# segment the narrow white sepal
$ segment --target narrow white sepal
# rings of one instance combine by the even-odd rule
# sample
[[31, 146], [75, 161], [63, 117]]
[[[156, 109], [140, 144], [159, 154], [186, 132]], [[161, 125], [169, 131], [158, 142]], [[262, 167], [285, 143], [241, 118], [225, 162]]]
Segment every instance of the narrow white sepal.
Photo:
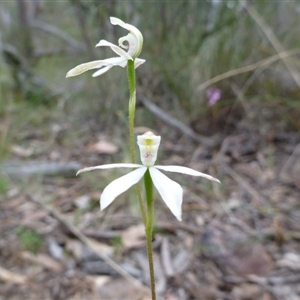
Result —
[[122, 27], [130, 32], [135, 35], [140, 42], [143, 42], [143, 37], [140, 31], [134, 26], [130, 24], [126, 23], [119, 19], [115, 17], [110, 17], [110, 20], [111, 24], [116, 25], [120, 25], [118, 26]]
[[118, 18], [114, 17], [110, 17], [110, 21], [112, 25], [117, 25], [122, 26], [126, 23]]
[[113, 66], [114, 65], [109, 65], [111, 66], [107, 66], [100, 69], [94, 73], [93, 72], [92, 77], [97, 77], [105, 73], [110, 70]]
[[144, 175], [147, 169], [147, 168], [143, 166], [139, 166], [141, 167], [137, 169], [111, 182], [103, 191], [100, 198], [100, 209], [102, 210], [104, 209], [114, 201], [116, 197], [127, 190], [132, 186], [138, 182]]
[[[129, 54], [130, 52], [134, 59], [135, 58], [139, 55], [142, 49], [143, 41], [143, 36], [141, 32], [134, 26], [130, 24], [126, 23], [119, 19], [114, 17], [110, 17], [111, 24], [116, 25], [118, 25], [129, 31], [132, 36], [134, 37], [135, 41], [135, 43], [130, 43], [130, 41], [126, 38], [128, 37], [122, 37], [128, 40], [129, 44], [131, 44], [130, 47]], [[119, 43], [120, 45], [120, 40]]]
[[207, 174], [199, 172], [190, 168], [185, 167], [181, 166], [159, 166], [155, 165], [155, 168], [166, 171], [180, 173], [189, 175], [194, 176], [198, 176], [203, 177], [212, 181], [214, 181], [220, 183], [220, 182], [218, 179], [211, 176]]
[[135, 68], [135, 69], [141, 65], [142, 64], [146, 62], [146, 60], [145, 59], [135, 58], [134, 62]]
[[100, 42], [94, 47], [104, 46], [108, 46], [117, 54], [122, 57], [126, 58], [128, 60], [133, 60], [133, 58], [124, 50], [120, 47], [116, 45], [105, 40], [100, 40]]
[[103, 60], [96, 60], [98, 61], [94, 61], [86, 63], [81, 64], [68, 71], [68, 72], [66, 75], [67, 78], [70, 77], [76, 76], [81, 74], [89, 70], [101, 67], [103, 64]]
[[84, 168], [79, 170], [76, 174], [76, 176], [80, 174], [81, 173], [95, 170], [102, 169], [122, 168], [139, 168], [144, 166], [139, 164], [121, 163], [117, 163], [119, 164], [109, 164], [96, 166]]
[[154, 167], [149, 167], [149, 171], [154, 185], [158, 191], [162, 198], [165, 203], [174, 215], [179, 221], [181, 221], [182, 205], [183, 191], [180, 185], [176, 182], [170, 179], [158, 170], [157, 171], [156, 166]]
[[127, 59], [123, 57], [112, 57], [114, 58], [110, 58], [102, 60], [103, 64], [103, 65], [107, 66], [109, 65], [114, 66], [118, 66], [122, 65], [125, 60], [127, 63]]
[[[114, 57], [112, 58], [105, 59], [103, 60], [99, 60], [81, 64], [72, 69], [67, 73], [66, 77], [71, 77], [79, 75], [89, 70], [94, 69], [110, 66], [109, 70], [112, 66], [119, 66], [117, 65], [124, 67], [124, 62], [127, 63], [127, 59], [123, 57]], [[102, 74], [106, 73], [101, 70]]]

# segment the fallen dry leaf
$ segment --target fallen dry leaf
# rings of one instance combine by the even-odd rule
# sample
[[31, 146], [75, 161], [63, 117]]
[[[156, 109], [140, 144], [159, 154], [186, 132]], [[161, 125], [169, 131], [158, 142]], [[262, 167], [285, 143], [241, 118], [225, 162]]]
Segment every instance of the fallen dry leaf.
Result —
[[35, 151], [31, 148], [25, 148], [18, 145], [14, 145], [12, 146], [11, 147], [11, 152], [17, 156], [26, 158], [32, 156], [34, 152]]
[[0, 279], [6, 282], [8, 282], [18, 284], [22, 284], [26, 283], [27, 279], [27, 277], [10, 271], [0, 266]]
[[203, 253], [218, 264], [226, 274], [237, 274], [241, 276], [252, 274], [256, 275], [265, 276], [273, 269], [273, 261], [263, 245], [250, 239], [246, 234], [230, 224], [224, 224], [217, 220], [214, 220], [206, 226], [202, 238]]
[[143, 224], [139, 224], [139, 225], [129, 227], [128, 229], [121, 233], [121, 237], [123, 246], [127, 249], [129, 249], [139, 247], [145, 244], [145, 229]]
[[88, 152], [100, 154], [113, 154], [117, 153], [119, 149], [117, 145], [111, 142], [102, 139], [94, 143], [88, 145], [87, 148]]
[[100, 286], [98, 286], [98, 290], [100, 297], [100, 299], [112, 300], [119, 299], [128, 299], [132, 300], [151, 299], [143, 290], [137, 288], [126, 280], [127, 279], [121, 278], [116, 278], [116, 279], [103, 282], [100, 281]]
[[30, 262], [36, 263], [50, 270], [57, 271], [55, 272], [60, 272], [64, 269], [63, 268], [62, 264], [53, 259], [49, 256], [45, 254], [37, 254], [35, 255], [29, 252], [22, 252], [20, 256], [21, 256], [21, 258]]
[[[71, 252], [78, 261], [82, 261], [82, 260], [86, 259], [87, 251], [88, 248], [79, 241], [74, 239], [68, 239], [66, 242], [66, 249]], [[112, 255], [113, 251], [113, 247], [107, 245], [90, 239], [90, 243], [91, 242], [95, 248], [91, 250], [94, 250], [96, 249], [104, 255]], [[88, 249], [88, 253], [93, 253], [93, 251], [89, 250]], [[97, 252], [93, 254], [97, 256]]]

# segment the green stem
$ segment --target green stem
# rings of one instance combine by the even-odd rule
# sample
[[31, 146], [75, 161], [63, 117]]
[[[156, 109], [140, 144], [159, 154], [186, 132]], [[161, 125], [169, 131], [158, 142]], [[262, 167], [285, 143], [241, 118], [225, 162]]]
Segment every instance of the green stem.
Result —
[[129, 123], [130, 143], [130, 149], [131, 159], [132, 163], [135, 163], [135, 153], [134, 132], [134, 125], [135, 113], [136, 97], [135, 76], [134, 61], [128, 60], [127, 69], [128, 80], [130, 97], [129, 100]]
[[[130, 146], [131, 163], [136, 163], [135, 152], [135, 148], [134, 125], [135, 116], [136, 94], [136, 87], [135, 74], [134, 61], [128, 60], [127, 69], [128, 80], [129, 88], [129, 92], [130, 96], [129, 101], [129, 124]], [[140, 185], [136, 184], [135, 186], [138, 199], [144, 224], [146, 228], [147, 221], [147, 218], [145, 208], [143, 201]]]
[[[140, 185], [136, 183], [136, 190], [141, 211], [146, 231], [147, 247], [150, 276], [151, 290], [152, 296], [152, 300], [156, 300], [155, 285], [155, 279], [153, 261], [152, 238], [153, 222], [154, 218], [153, 197], [153, 185], [149, 170], [147, 170], [144, 176], [147, 204], [147, 209], [148, 215], [146, 215], [145, 207], [143, 201]], [[129, 60], [127, 66], [128, 79], [130, 96], [129, 103], [129, 123], [130, 145], [130, 150], [132, 164], [136, 162], [135, 155], [135, 148], [134, 125], [135, 114], [136, 98], [136, 87], [135, 74], [134, 61]]]
[[147, 247], [150, 276], [151, 290], [152, 296], [152, 300], [156, 300], [155, 285], [155, 278], [153, 262], [153, 254], [152, 239], [154, 216], [153, 192], [153, 184], [149, 170], [148, 168], [144, 176], [144, 181], [146, 194], [147, 206], [147, 213], [148, 211], [147, 220], [146, 231]]
[[151, 234], [152, 236], [152, 231], [154, 218], [154, 214], [153, 195], [153, 186], [152, 179], [150, 173], [148, 168], [144, 176], [144, 181], [146, 194], [147, 206], [147, 210], [148, 214], [147, 219], [147, 224], [146, 228], [150, 230], [151, 230]]

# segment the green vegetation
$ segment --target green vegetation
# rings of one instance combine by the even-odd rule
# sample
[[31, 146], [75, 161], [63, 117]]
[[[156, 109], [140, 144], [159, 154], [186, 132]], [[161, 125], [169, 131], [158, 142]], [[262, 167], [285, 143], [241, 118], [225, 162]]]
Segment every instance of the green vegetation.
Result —
[[5, 194], [8, 189], [8, 180], [5, 178], [1, 176], [0, 179], [0, 195], [1, 195]]
[[[6, 87], [2, 93], [0, 109], [1, 115], [8, 114], [16, 121], [10, 124], [10, 135], [14, 135], [15, 130], [27, 124], [28, 130], [41, 124], [68, 124], [73, 132], [67, 132], [73, 139], [82, 140], [94, 127], [93, 123], [99, 124], [97, 130], [124, 136], [118, 127], [123, 127], [124, 116], [119, 113], [127, 110], [127, 95], [121, 94], [127, 84], [124, 69], [124, 77], [121, 70], [113, 70], [98, 79], [93, 78], [88, 73], [76, 78], [65, 79], [66, 72], [76, 65], [90, 60], [110, 57], [111, 49], [93, 47], [102, 37], [114, 43], [125, 32], [120, 28], [112, 28], [107, 19], [111, 14], [137, 26], [144, 33], [144, 46], [141, 57], [146, 59], [147, 63], [138, 69], [138, 87], [144, 96], [187, 124], [191, 124], [207, 115], [212, 109], [206, 105], [207, 100], [203, 83], [220, 74], [252, 64], [274, 56], [277, 52], [262, 28], [239, 1], [195, 1], [157, 2], [145, 6], [143, 2], [125, 2], [100, 3], [96, 1], [70, 1], [68, 2], [46, 2], [42, 4], [37, 3], [35, 9], [41, 9], [38, 15], [31, 16], [32, 26], [27, 28], [28, 39], [24, 41], [19, 30], [20, 26], [24, 28], [29, 24], [15, 23], [11, 26], [1, 26], [4, 30], [2, 41], [3, 45], [0, 63], [1, 75], [0, 80]], [[295, 121], [300, 112], [299, 103], [293, 100], [299, 98], [299, 88], [282, 60], [276, 59], [271, 63], [259, 66], [248, 72], [243, 72], [235, 76], [229, 76], [211, 85], [221, 88], [222, 94], [221, 101], [217, 102], [213, 119], [217, 115], [226, 114], [222, 108], [230, 107], [242, 99], [237, 97], [237, 91], [243, 91], [243, 100], [249, 102], [259, 100], [260, 106], [270, 105], [276, 107], [281, 102], [281, 117], [293, 129], [299, 130], [299, 122]], [[251, 4], [275, 34], [285, 51], [300, 48], [300, 41], [292, 37], [299, 35], [299, 26], [295, 26], [299, 16], [296, 11], [294, 2], [276, 3], [272, 5], [262, 1]], [[137, 120], [155, 126], [155, 117], [140, 107], [137, 112]], [[15, 18], [20, 7], [5, 2], [2, 9], [5, 15]], [[290, 62], [296, 66], [300, 64], [295, 51], [289, 55]], [[35, 114], [35, 119], [27, 120], [31, 114]], [[26, 50], [26, 46], [30, 41], [31, 47]], [[294, 109], [292, 114], [288, 108]], [[68, 145], [68, 137], [64, 137]], [[47, 117], [42, 111], [47, 111]]]
[[43, 240], [41, 236], [34, 230], [28, 229], [23, 227], [19, 227], [16, 232], [22, 244], [25, 249], [34, 253], [35, 254], [37, 254], [40, 250], [43, 244]]
[[[142, 1], [105, 2], [104, 1], [33, 2], [32, 7], [25, 3], [29, 23], [17, 17], [23, 12], [16, 2], [6, 2], [1, 5], [0, 24], [2, 29], [0, 55], [0, 161], [8, 160], [45, 159], [52, 150], [54, 157], [58, 147], [65, 150], [64, 154], [58, 152], [57, 156], [70, 159], [72, 150], [76, 150], [75, 159], [85, 164], [87, 159], [86, 146], [100, 136], [109, 137], [121, 150], [113, 155], [99, 155], [99, 163], [112, 163], [118, 161], [130, 161], [127, 146], [127, 112], [128, 94], [122, 92], [127, 90], [126, 70], [118, 67], [98, 78], [92, 78], [92, 71], [75, 78], [65, 79], [66, 72], [77, 65], [91, 60], [112, 57], [112, 51], [103, 47], [94, 47], [102, 38], [114, 43], [127, 32], [109, 23], [109, 16], [115, 16], [138, 27], [144, 35], [144, 46], [140, 57], [146, 59], [146, 63], [137, 69], [137, 90], [139, 97], [144, 97], [200, 134], [211, 136], [215, 134], [229, 134], [234, 131], [238, 120], [247, 119], [254, 130], [267, 132], [276, 117], [276, 126], [284, 130], [296, 131], [300, 129], [300, 106], [299, 102], [300, 88], [295, 80], [295, 74], [299, 69], [300, 40], [293, 37], [299, 36], [298, 15], [295, 2], [277, 2], [272, 4], [262, 1], [251, 1], [251, 6], [275, 35], [283, 51], [281, 51], [293, 66], [292, 71], [279, 56], [265, 29], [239, 1], [159, 1], [147, 5]], [[163, 135], [165, 140], [179, 138], [178, 131], [164, 125], [162, 121], [146, 109], [138, 98], [136, 124], [143, 124]], [[100, 191], [112, 180], [119, 177], [119, 171], [111, 171], [95, 176], [85, 175], [85, 183], [91, 190]], [[212, 107], [208, 107], [206, 92], [209, 87], [221, 89], [221, 99]], [[1, 178], [0, 193], [7, 191], [8, 182]], [[11, 150], [16, 145], [25, 151], [16, 154]], [[136, 204], [135, 198], [130, 195], [127, 200]], [[271, 152], [268, 160], [271, 165], [274, 159]], [[202, 188], [211, 189], [210, 185], [203, 184]], [[26, 41], [22, 36], [26, 30]], [[78, 210], [79, 215], [85, 212]]]
[[117, 236], [115, 237], [114, 237], [111, 243], [114, 249], [114, 255], [117, 256], [121, 254], [123, 247], [121, 236]]

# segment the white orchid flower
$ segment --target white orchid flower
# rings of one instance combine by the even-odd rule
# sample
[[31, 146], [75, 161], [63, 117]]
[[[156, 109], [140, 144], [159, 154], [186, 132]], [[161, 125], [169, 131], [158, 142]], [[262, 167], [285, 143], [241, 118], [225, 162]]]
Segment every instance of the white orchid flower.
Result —
[[[91, 61], [91, 62], [81, 64], [72, 69], [67, 73], [66, 77], [70, 77], [79, 75], [89, 70], [94, 69], [100, 69], [91, 76], [95, 77], [99, 76], [103, 74], [115, 66], [126, 67], [128, 59], [134, 61], [135, 69], [146, 61], [143, 59], [137, 58], [141, 52], [143, 43], [143, 37], [141, 33], [137, 28], [132, 25], [126, 23], [119, 19], [114, 17], [110, 17], [110, 22], [114, 25], [118, 25], [128, 30], [129, 34], [119, 39], [119, 46], [113, 44], [105, 40], [101, 40], [95, 47], [102, 46], [107, 46], [111, 48], [120, 57], [115, 57], [102, 60]], [[124, 50], [126, 48], [127, 52]]]
[[100, 206], [102, 211], [114, 201], [116, 197], [127, 190], [132, 186], [140, 181], [148, 169], [154, 185], [165, 203], [178, 220], [181, 221], [181, 210], [183, 194], [182, 187], [176, 182], [170, 179], [159, 170], [179, 173], [203, 177], [213, 181], [220, 182], [219, 180], [207, 174], [202, 173], [186, 167], [180, 166], [164, 166], [154, 165], [156, 159], [161, 137], [155, 135], [151, 132], [146, 132], [145, 134], [137, 137], [140, 154], [143, 165], [139, 164], [122, 163], [116, 164], [109, 164], [85, 168], [78, 171], [77, 175], [81, 173], [98, 169], [125, 168], [136, 168], [135, 170], [113, 181], [104, 189], [100, 199]]

